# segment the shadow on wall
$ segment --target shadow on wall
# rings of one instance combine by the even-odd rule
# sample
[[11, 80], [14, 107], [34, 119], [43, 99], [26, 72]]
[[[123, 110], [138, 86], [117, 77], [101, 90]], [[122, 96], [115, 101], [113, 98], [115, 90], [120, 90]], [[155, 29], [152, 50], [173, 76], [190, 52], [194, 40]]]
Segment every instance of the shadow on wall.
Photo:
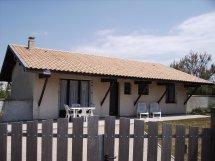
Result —
[[33, 106], [32, 102], [34, 101], [30, 100], [5, 100], [0, 102], [0, 106], [2, 106], [1, 111], [0, 118], [0, 122], [7, 122], [22, 121], [33, 120], [33, 110], [32, 106]]

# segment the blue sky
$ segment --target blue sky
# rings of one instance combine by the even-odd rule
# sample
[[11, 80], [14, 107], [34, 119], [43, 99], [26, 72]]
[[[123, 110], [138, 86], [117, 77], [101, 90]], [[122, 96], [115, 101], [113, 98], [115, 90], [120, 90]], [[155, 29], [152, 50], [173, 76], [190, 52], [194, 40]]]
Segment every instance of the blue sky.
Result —
[[0, 64], [2, 64], [7, 46], [9, 44], [15, 44], [26, 45], [28, 36], [36, 36], [36, 46], [38, 47], [80, 52], [101, 55], [131, 59], [156, 62], [168, 65], [174, 60], [178, 60], [185, 55], [191, 50], [202, 52], [206, 52], [213, 55], [215, 61], [215, 1], [211, 0], [122, 0], [87, 0], [70, 0], [53, 0], [55, 1], [47, 0], [32, 1], [22, 0], [0, 0]]

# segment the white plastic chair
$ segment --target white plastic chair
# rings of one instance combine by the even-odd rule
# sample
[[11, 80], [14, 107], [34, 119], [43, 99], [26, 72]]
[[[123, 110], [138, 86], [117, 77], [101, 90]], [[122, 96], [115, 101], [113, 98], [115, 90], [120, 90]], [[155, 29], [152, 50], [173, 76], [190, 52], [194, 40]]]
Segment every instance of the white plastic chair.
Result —
[[89, 109], [89, 116], [94, 116], [92, 108], [90, 111]]
[[146, 115], [146, 117], [149, 117], [149, 113], [147, 108], [146, 103], [140, 102], [137, 104], [137, 118], [139, 115], [141, 119], [142, 117], [142, 115]]
[[155, 115], [159, 115], [160, 119], [161, 117], [161, 110], [158, 103], [157, 102], [153, 102], [151, 103], [150, 104], [150, 113], [152, 113], [153, 117], [153, 119]]
[[73, 114], [68, 105], [65, 104], [64, 107], [66, 111], [66, 119], [67, 117], [69, 121], [71, 116], [72, 117]]
[[[87, 110], [88, 116], [94, 116], [93, 111], [93, 109], [89, 109], [88, 112]], [[95, 104], [92, 104], [89, 106], [95, 108]]]

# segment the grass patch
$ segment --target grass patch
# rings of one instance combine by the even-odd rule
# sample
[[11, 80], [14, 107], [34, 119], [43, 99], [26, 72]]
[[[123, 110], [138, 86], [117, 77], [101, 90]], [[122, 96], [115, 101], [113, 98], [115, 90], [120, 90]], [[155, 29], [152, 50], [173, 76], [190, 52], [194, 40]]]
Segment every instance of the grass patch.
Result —
[[192, 119], [182, 120], [170, 121], [160, 122], [159, 125], [159, 132], [163, 131], [162, 130], [162, 125], [163, 123], [167, 123], [172, 124], [173, 130], [173, 134], [175, 133], [176, 125], [184, 125], [186, 128], [186, 134], [190, 133], [189, 132], [189, 127], [191, 126], [195, 127], [199, 127], [199, 131], [201, 134], [202, 128], [210, 128], [211, 122], [211, 118], [209, 117], [207, 118]]

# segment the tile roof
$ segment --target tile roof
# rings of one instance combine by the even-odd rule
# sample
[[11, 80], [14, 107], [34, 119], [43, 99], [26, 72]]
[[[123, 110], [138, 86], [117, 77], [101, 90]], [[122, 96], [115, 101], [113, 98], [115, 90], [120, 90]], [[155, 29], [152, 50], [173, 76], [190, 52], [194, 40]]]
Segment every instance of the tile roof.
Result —
[[38, 48], [29, 49], [25, 46], [15, 45], [10, 45], [10, 47], [18, 58], [24, 65], [28, 69], [40, 69], [38, 70], [48, 69], [53, 71], [72, 72], [78, 73], [100, 75], [113, 76], [134, 78], [141, 79], [141, 78], [148, 79], [166, 80], [186, 82], [193, 82], [197, 83], [210, 84], [210, 82], [191, 75], [157, 63], [153, 63], [138, 61], [127, 60], [123, 59], [92, 55], [82, 54], [79, 53], [62, 51], [46, 49]]

